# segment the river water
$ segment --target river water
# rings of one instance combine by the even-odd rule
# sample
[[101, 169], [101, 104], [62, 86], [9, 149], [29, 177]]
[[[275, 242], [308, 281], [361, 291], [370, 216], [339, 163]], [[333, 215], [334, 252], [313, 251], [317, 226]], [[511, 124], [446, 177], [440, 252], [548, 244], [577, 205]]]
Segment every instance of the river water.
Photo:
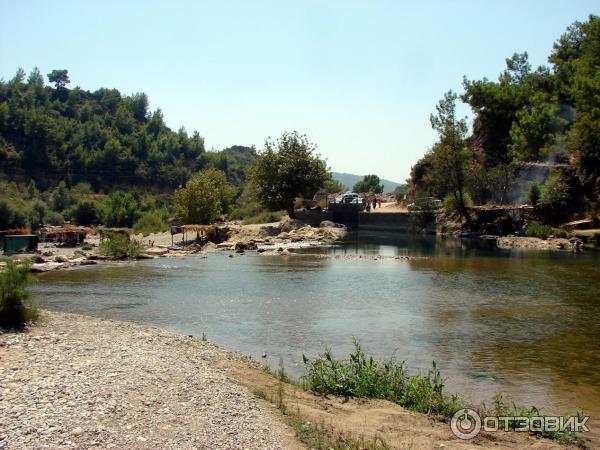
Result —
[[292, 257], [266, 256], [252, 253], [230, 259], [225, 252], [179, 259], [162, 259], [87, 267], [41, 275], [33, 288], [35, 298], [46, 308], [151, 324], [198, 337], [204, 333], [213, 342], [263, 360], [275, 368], [282, 357], [287, 371], [299, 377], [303, 373], [302, 354], [313, 357], [328, 345], [337, 356], [345, 356], [351, 348], [353, 337], [359, 340], [367, 352], [381, 358], [394, 356], [415, 370], [427, 370], [434, 359], [447, 381], [448, 392], [457, 392], [473, 402], [489, 401], [497, 391], [522, 405], [536, 405], [548, 412], [571, 414], [581, 410], [590, 415], [596, 437], [600, 426], [600, 301], [600, 256], [595, 254], [501, 251], [483, 243], [397, 234], [363, 233], [351, 236], [344, 244], [330, 248], [302, 250], [347, 255], [403, 255], [428, 257], [408, 260], [318, 259], [309, 255]]

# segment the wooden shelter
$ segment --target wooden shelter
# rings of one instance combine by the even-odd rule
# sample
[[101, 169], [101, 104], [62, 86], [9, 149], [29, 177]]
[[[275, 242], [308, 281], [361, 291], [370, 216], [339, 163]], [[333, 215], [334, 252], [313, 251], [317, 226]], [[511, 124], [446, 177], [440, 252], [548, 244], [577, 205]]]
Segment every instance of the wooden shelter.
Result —
[[76, 246], [83, 243], [88, 234], [94, 234], [94, 230], [88, 227], [84, 227], [67, 224], [63, 226], [45, 227], [40, 230], [43, 241], [61, 243], [67, 246]]
[[182, 233], [182, 241], [185, 242], [188, 240], [188, 235], [191, 234], [196, 233], [195, 240], [202, 243], [211, 242], [218, 243], [219, 231], [215, 225], [193, 224], [187, 224], [189, 225], [175, 226], [171, 226], [172, 244], [173, 242], [173, 235]]

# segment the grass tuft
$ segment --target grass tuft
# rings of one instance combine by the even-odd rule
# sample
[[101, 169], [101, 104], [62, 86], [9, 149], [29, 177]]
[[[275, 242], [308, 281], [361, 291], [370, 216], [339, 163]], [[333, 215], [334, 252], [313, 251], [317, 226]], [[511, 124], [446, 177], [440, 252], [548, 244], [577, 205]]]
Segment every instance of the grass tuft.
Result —
[[354, 350], [346, 360], [336, 360], [328, 349], [314, 361], [309, 360], [303, 355], [306, 371], [303, 377], [306, 381], [309, 388], [317, 393], [349, 397], [372, 398], [388, 400], [413, 411], [429, 414], [436, 414], [449, 417], [462, 406], [458, 396], [446, 396], [443, 391], [444, 382], [434, 361], [431, 369], [425, 374], [409, 375], [404, 362], [398, 362], [394, 358], [379, 362], [364, 353], [359, 343], [355, 339], [354, 344]]

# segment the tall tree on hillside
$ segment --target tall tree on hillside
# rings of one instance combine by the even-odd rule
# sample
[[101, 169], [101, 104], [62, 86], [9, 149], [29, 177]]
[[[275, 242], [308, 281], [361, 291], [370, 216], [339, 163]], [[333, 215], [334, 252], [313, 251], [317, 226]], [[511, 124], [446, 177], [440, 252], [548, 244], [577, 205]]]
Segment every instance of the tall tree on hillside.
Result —
[[432, 149], [434, 174], [436, 182], [441, 187], [453, 195], [460, 215], [470, 222], [470, 217], [467, 212], [465, 202], [466, 168], [467, 163], [472, 155], [467, 144], [467, 125], [466, 118], [457, 119], [456, 114], [456, 104], [457, 96], [453, 91], [448, 91], [436, 107], [437, 113], [430, 116], [432, 128], [438, 133], [439, 139]]
[[384, 191], [384, 186], [380, 179], [377, 175], [365, 175], [362, 180], [358, 181], [354, 186], [353, 189], [355, 192], [362, 193], [372, 192], [380, 194]]
[[56, 90], [60, 90], [64, 88], [70, 81], [68, 75], [68, 70], [64, 69], [59, 70], [54, 70], [48, 74], [47, 74], [49, 82], [54, 83], [56, 88]]
[[273, 210], [285, 209], [291, 218], [295, 217], [294, 204], [296, 197], [311, 198], [321, 188], [329, 177], [325, 161], [315, 154], [316, 146], [308, 140], [306, 136], [295, 131], [290, 133], [286, 132], [275, 142], [269, 139], [265, 142], [264, 150], [256, 157], [251, 170], [251, 179], [257, 188], [258, 197], [262, 205]]

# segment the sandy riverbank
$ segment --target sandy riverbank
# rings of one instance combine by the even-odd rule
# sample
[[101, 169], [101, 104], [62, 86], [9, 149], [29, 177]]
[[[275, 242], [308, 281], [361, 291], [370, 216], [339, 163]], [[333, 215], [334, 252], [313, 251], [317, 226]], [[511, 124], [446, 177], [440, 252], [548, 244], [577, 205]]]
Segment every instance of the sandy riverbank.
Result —
[[295, 385], [280, 382], [244, 356], [228, 351], [196, 337], [188, 337], [153, 327], [68, 314], [44, 311], [45, 322], [35, 326], [25, 333], [0, 335], [0, 449], [45, 448], [254, 448], [258, 449], [303, 448], [287, 425], [289, 418], [251, 392], [262, 393], [264, 397], [276, 399], [280, 392], [289, 414], [298, 414], [305, 424], [320, 424], [332, 436], [362, 436], [369, 439], [377, 435], [392, 448], [430, 449], [436, 448], [555, 449], [562, 446], [521, 433], [501, 433], [490, 436], [481, 436], [472, 441], [461, 441], [451, 433], [448, 424], [425, 415], [413, 413], [387, 401], [346, 399], [316, 396]]

